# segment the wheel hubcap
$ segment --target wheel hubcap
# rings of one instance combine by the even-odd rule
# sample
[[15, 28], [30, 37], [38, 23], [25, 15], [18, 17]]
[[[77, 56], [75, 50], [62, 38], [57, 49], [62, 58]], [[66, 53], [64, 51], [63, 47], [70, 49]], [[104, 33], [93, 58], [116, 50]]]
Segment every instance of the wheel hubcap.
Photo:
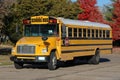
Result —
[[57, 64], [56, 57], [53, 57], [53, 58], [52, 62], [54, 67], [56, 67], [56, 62]]

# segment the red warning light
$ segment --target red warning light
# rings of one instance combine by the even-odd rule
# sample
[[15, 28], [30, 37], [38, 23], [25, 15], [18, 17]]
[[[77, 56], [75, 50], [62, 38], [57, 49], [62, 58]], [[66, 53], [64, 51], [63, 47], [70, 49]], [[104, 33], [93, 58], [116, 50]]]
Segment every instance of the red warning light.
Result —
[[30, 24], [30, 20], [24, 19], [23, 22], [23, 24]]
[[57, 23], [57, 20], [55, 19], [51, 19], [50, 18], [49, 23]]

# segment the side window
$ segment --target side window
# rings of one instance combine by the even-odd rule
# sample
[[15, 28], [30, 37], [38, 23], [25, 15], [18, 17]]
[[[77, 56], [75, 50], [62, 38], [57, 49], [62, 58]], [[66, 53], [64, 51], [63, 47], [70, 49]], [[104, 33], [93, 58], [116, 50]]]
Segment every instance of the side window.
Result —
[[99, 33], [99, 37], [102, 38], [102, 30], [100, 30]]
[[110, 36], [110, 31], [108, 29], [106, 32], [106, 37], [109, 38]]
[[86, 29], [83, 29], [83, 37], [86, 38]]
[[105, 38], [105, 30], [103, 30], [103, 38]]
[[94, 38], [94, 30], [92, 28], [92, 38]]
[[68, 36], [71, 37], [72, 37], [72, 28], [68, 28]]
[[63, 24], [62, 29], [62, 37], [64, 37], [65, 39], [66, 35], [66, 28]]
[[77, 28], [74, 28], [74, 37], [77, 37]]
[[79, 37], [82, 38], [82, 29], [79, 29]]
[[96, 38], [98, 38], [98, 30], [96, 30]]
[[88, 38], [90, 38], [90, 29], [88, 29]]

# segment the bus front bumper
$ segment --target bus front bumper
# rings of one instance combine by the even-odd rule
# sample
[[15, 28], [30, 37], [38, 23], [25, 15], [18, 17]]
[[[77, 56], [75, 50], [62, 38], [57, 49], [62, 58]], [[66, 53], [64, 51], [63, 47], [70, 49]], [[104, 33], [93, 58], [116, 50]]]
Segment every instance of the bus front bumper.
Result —
[[11, 61], [18, 62], [30, 63], [37, 62], [48, 62], [49, 61], [49, 57], [47, 56], [41, 56], [31, 57], [33, 58], [29, 57], [21, 57], [11, 56], [10, 59]]

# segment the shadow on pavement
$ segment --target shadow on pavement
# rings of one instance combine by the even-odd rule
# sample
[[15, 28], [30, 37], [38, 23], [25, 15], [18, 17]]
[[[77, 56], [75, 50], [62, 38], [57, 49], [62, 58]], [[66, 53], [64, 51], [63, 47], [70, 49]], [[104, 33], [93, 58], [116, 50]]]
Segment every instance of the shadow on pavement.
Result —
[[104, 58], [100, 58], [100, 63], [109, 62], [110, 62], [110, 59]]
[[[62, 63], [60, 67], [70, 67], [79, 65], [83, 65], [90, 64], [85, 60], [80, 60], [82, 61], [78, 60], [80, 61], [72, 61], [64, 62], [60, 62]], [[100, 58], [100, 63], [109, 62], [110, 62], [110, 60], [106, 58]]]
[[23, 68], [32, 69], [30, 68], [35, 69], [48, 69], [47, 65], [45, 64], [27, 64], [23, 66]]
[[[84, 65], [88, 64], [87, 61], [84, 60], [80, 61], [82, 60], [77, 61], [79, 60], [75, 61], [71, 61], [61, 62], [63, 61], [58, 62], [58, 68], [62, 67], [63, 68], [76, 66], [81, 65], [81, 66]], [[28, 64], [24, 65], [23, 69], [24, 68], [31, 69], [48, 69], [47, 64], [43, 63], [39, 64], [40, 63], [36, 64]], [[100, 63], [109, 62], [110, 62], [110, 60], [106, 58], [100, 58]]]

